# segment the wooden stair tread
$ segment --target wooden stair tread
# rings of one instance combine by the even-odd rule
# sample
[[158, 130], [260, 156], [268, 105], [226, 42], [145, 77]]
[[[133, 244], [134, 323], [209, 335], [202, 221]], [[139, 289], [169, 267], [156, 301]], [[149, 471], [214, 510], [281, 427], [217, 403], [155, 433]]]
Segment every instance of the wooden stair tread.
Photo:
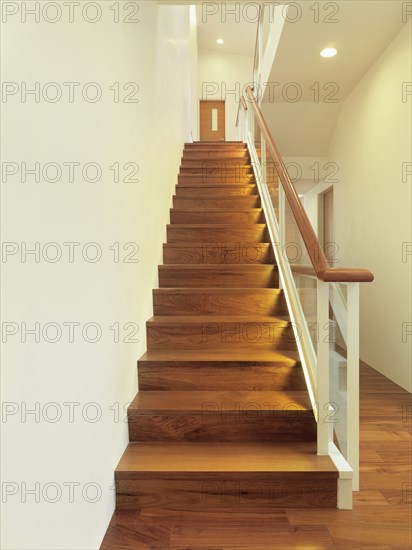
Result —
[[246, 317], [241, 315], [208, 315], [204, 314], [202, 315], [156, 315], [151, 317], [147, 322], [148, 325], [153, 324], [175, 325], [175, 326], [200, 323], [214, 323], [212, 322], [229, 324], [242, 323], [252, 324], [265, 323], [278, 323], [283, 326], [291, 322], [289, 316], [250, 316]]
[[[195, 198], [197, 200], [211, 200], [228, 201], [232, 201], [235, 197], [236, 202], [245, 202], [243, 203], [251, 202], [250, 195], [226, 196], [212, 197], [206, 194], [204, 195], [199, 194], [195, 197], [181, 196], [174, 195], [173, 198], [179, 200], [180, 202], [192, 200]], [[217, 187], [221, 188], [223, 185], [210, 185], [204, 184], [203, 187]], [[203, 186], [200, 184], [193, 184], [192, 187], [200, 188]], [[256, 198], [252, 195], [254, 202], [258, 199], [260, 200], [260, 196], [256, 194]], [[252, 186], [248, 184], [249, 185], [241, 185], [240, 187], [245, 187], [248, 188]], [[227, 207], [222, 207], [223, 210], [227, 209]], [[183, 187], [189, 187], [187, 184]], [[238, 184], [234, 187], [239, 187]], [[219, 208], [213, 207], [215, 208], [219, 210]]]
[[187, 288], [173, 288], [168, 288], [154, 289], [152, 293], [159, 294], [191, 294], [195, 293], [206, 294], [211, 293], [216, 294], [220, 294], [225, 296], [229, 294], [246, 294], [249, 292], [255, 294], [260, 294], [268, 298], [282, 294], [283, 294], [283, 290], [276, 288], [225, 288], [217, 287]]
[[[240, 272], [245, 270], [251, 272], [266, 272], [269, 270], [277, 270], [277, 265], [267, 265], [245, 264], [229, 264], [222, 266], [218, 266], [214, 264], [168, 264], [166, 265], [159, 265], [159, 270], [179, 270], [183, 269], [188, 270], [193, 270], [193, 271], [201, 269], [205, 271], [210, 271], [223, 270], [227, 271]], [[190, 244], [184, 244], [183, 242], [182, 246], [190, 246]], [[210, 244], [216, 244], [215, 242]]]
[[245, 161], [244, 159], [236, 159], [229, 163], [226, 159], [202, 160], [198, 159], [189, 160], [184, 158], [180, 166], [180, 174], [184, 174], [192, 170], [201, 174], [207, 173], [212, 174], [228, 175], [231, 173], [238, 173], [241, 169], [245, 175], [248, 174], [252, 174], [252, 166], [249, 161]]
[[[277, 266], [272, 264], [246, 263], [172, 263], [159, 266], [159, 287], [165, 288], [168, 287], [196, 287], [194, 288], [217, 286], [215, 287], [243, 288], [241, 287], [275, 288], [279, 288], [279, 276]], [[211, 246], [216, 246], [216, 243], [212, 243]]]
[[[226, 208], [218, 208], [214, 207], [212, 208], [196, 208], [191, 210], [191, 212], [196, 213], [208, 213], [212, 212], [225, 213], [223, 212], [233, 213], [233, 211]], [[263, 213], [263, 208], [259, 208], [255, 207], [256, 208], [236, 208], [236, 212], [259, 213]], [[187, 211], [182, 209], [176, 208], [169, 209], [175, 213], [186, 213]]]
[[219, 443], [209, 442], [136, 442], [128, 445], [116, 469], [116, 479], [127, 479], [129, 475], [133, 477], [138, 472], [149, 474], [154, 473], [158, 476], [176, 474], [184, 475], [188, 473], [256, 473], [261, 474], [319, 472], [325, 473], [337, 479], [338, 473], [329, 456], [317, 456], [316, 451], [316, 443], [310, 442], [269, 443], [263, 442]]
[[258, 190], [256, 185], [247, 183], [242, 185], [240, 184], [218, 183], [210, 184], [190, 181], [188, 184], [179, 183], [176, 187], [177, 196], [196, 197], [207, 195], [211, 197], [238, 196], [251, 196], [259, 198]]
[[[220, 224], [212, 223], [200, 223], [195, 225], [193, 224], [185, 224], [176, 223], [172, 224], [167, 224], [167, 228], [180, 229], [178, 228], [185, 229], [190, 229], [192, 230], [205, 228], [206, 229], [217, 229], [219, 228], [226, 229], [230, 228], [233, 229], [233, 225], [229, 223], [218, 223]], [[257, 228], [261, 228], [263, 229], [267, 227], [267, 224], [263, 223], [251, 223], [247, 224], [243, 224], [242, 228], [246, 229], [250, 228], [252, 229]]]
[[252, 416], [256, 413], [272, 417], [276, 412], [285, 417], [289, 414], [295, 418], [298, 412], [307, 411], [312, 413], [312, 409], [308, 395], [306, 391], [251, 391], [237, 390], [215, 391], [195, 390], [189, 391], [183, 390], [181, 391], [142, 391], [138, 393], [129, 408], [134, 416], [149, 414], [200, 414], [204, 416], [212, 414], [221, 416], [223, 410], [224, 414], [229, 413], [237, 413], [241, 410], [251, 412]]
[[203, 160], [207, 162], [227, 160], [231, 161], [234, 160], [239, 160], [237, 159], [248, 161], [250, 165], [250, 157], [249, 153], [245, 150], [239, 149], [232, 149], [228, 151], [211, 151], [205, 150], [201, 151], [192, 149], [186, 149], [180, 160]]
[[203, 153], [185, 152], [185, 155], [182, 157], [180, 167], [190, 167], [194, 165], [201, 164], [205, 166], [209, 166], [213, 165], [220, 168], [222, 165], [233, 166], [251, 166], [251, 161], [249, 156], [241, 152], [240, 154], [233, 154], [230, 156], [226, 153], [219, 153], [215, 154], [211, 153], [210, 156], [205, 156]]
[[222, 204], [222, 207], [213, 206], [214, 209], [219, 210], [226, 210], [228, 206], [224, 203], [230, 202], [232, 205], [234, 200], [236, 204], [244, 202], [244, 204], [251, 203], [260, 203], [260, 195], [244, 195], [226, 196], [222, 195], [218, 197], [214, 197], [210, 195], [205, 194], [203, 195], [199, 194], [194, 197], [173, 195], [173, 202], [178, 202], [182, 204], [184, 203], [193, 202], [194, 200], [212, 203], [218, 201]]
[[[176, 185], [176, 188], [180, 187], [184, 187], [185, 189], [193, 187], [197, 189], [208, 188], [218, 188], [219, 190], [223, 188], [225, 189], [236, 188], [249, 189], [254, 187], [257, 192], [257, 186], [255, 183], [249, 184], [251, 183], [241, 183], [243, 182], [238, 183], [232, 182], [234, 183], [224, 183], [226, 182], [218, 183], [209, 183], [207, 182], [203, 183], [199, 183], [193, 182], [195, 183], [180, 184], [182, 183]], [[191, 177], [189, 174], [187, 178]]]
[[222, 152], [227, 153], [235, 151], [243, 152], [249, 154], [247, 146], [243, 143], [227, 143], [223, 145], [215, 144], [212, 142], [203, 142], [199, 144], [185, 144], [183, 152], [189, 151], [208, 152]]
[[254, 180], [245, 180], [240, 182], [223, 180], [215, 178], [207, 180], [201, 179], [203, 176], [191, 175], [182, 176], [178, 176], [181, 178], [176, 185], [176, 190], [178, 195], [183, 192], [187, 192], [195, 190], [198, 192], [196, 196], [203, 195], [201, 194], [210, 195], [210, 190], [221, 196], [233, 195], [235, 191], [246, 191], [250, 194], [255, 194], [260, 197], [258, 192], [257, 185]]
[[[153, 290], [153, 317], [146, 322], [147, 351], [138, 361], [138, 393], [128, 408], [129, 444], [115, 470], [117, 509], [141, 510], [153, 508], [173, 510], [225, 508], [227, 498], [237, 497], [229, 482], [249, 498], [236, 504], [241, 510], [244, 505], [283, 507], [336, 507], [338, 472], [329, 456], [317, 456], [317, 427], [284, 294], [279, 287], [279, 275], [248, 147], [242, 141], [185, 143], [167, 230], [167, 243], [163, 245], [164, 264], [158, 267], [159, 288]], [[254, 482], [262, 482], [262, 492], [256, 501]], [[322, 491], [322, 500], [319, 504], [319, 486]]]
[[[249, 195], [243, 196], [244, 195], [234, 196], [236, 197], [222, 195], [218, 197], [214, 198], [207, 194], [203, 195], [199, 194], [195, 196], [196, 200], [205, 199], [210, 200], [212, 199], [222, 201], [231, 201], [235, 199], [237, 203], [238, 202], [250, 202]], [[256, 187], [256, 184], [251, 185], [251, 184], [199, 184], [194, 183], [190, 186], [186, 184], [180, 187], [193, 187], [197, 189], [205, 188], [214, 187], [221, 189], [223, 187], [240, 187], [245, 188]], [[190, 197], [173, 195], [173, 199], [179, 199], [180, 202], [185, 201], [193, 200], [193, 197]], [[178, 188], [181, 184], [178, 184], [174, 187]], [[260, 195], [255, 196], [260, 199]]]
[[[165, 243], [164, 242], [163, 247], [168, 248], [166, 247], [173, 248], [185, 248], [189, 247], [202, 246], [202, 243], [183, 243], [177, 242], [175, 243]], [[252, 245], [259, 244], [259, 246], [266, 247], [270, 247], [272, 243], [265, 242], [261, 242], [263, 243], [246, 243]], [[221, 244], [223, 244], [227, 246], [239, 244], [236, 240], [234, 243], [226, 242]], [[173, 265], [183, 265], [181, 264], [168, 264], [168, 266]], [[209, 243], [212, 245], [217, 245], [220, 243]], [[201, 264], [192, 264], [195, 265], [203, 265]], [[247, 264], [240, 264], [243, 265], [249, 265]]]
[[217, 147], [225, 147], [232, 146], [247, 147], [245, 143], [243, 141], [237, 140], [214, 141], [202, 140], [203, 141], [199, 141], [185, 142], [184, 145], [187, 146], [193, 146], [197, 147], [198, 146], [203, 147], [201, 146], [209, 145]]
[[147, 351], [139, 360], [139, 362], [143, 361], [162, 362], [176, 361], [181, 362], [204, 362], [217, 361], [222, 362], [222, 368], [224, 368], [224, 363], [229, 362], [244, 362], [256, 364], [260, 363], [264, 364], [280, 362], [287, 362], [291, 364], [295, 364], [300, 361], [299, 354], [296, 350], [283, 350], [279, 349], [272, 351], [259, 349], [227, 350], [206, 349], [201, 351], [189, 350], [169, 350], [157, 350]]

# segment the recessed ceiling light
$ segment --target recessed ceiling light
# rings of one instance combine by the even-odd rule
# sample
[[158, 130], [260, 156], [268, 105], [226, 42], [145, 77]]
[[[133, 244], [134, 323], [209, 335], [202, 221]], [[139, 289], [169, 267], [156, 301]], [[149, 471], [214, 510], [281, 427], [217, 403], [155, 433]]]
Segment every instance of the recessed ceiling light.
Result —
[[222, 45], [224, 42], [224, 40], [220, 38], [218, 39], [217, 40], [217, 44]]
[[337, 50], [334, 48], [324, 48], [320, 53], [321, 56], [327, 58], [335, 56], [337, 54]]
[[299, 194], [298, 197], [301, 198], [303, 197], [303, 194]]

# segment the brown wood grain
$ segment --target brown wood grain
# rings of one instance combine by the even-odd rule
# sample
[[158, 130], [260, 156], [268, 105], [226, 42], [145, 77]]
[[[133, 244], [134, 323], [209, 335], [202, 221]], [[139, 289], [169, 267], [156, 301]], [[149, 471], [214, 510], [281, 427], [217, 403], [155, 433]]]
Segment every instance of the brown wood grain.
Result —
[[252, 264], [274, 264], [274, 255], [272, 245], [268, 243], [237, 243], [230, 242], [226, 243], [210, 243], [206, 244], [200, 243], [167, 243], [163, 245], [163, 258], [164, 264]]
[[225, 156], [210, 158], [200, 158], [204, 155], [193, 156], [195, 155], [186, 154], [182, 157], [181, 168], [208, 170], [214, 171], [218, 173], [228, 171], [244, 171], [246, 168], [249, 172], [252, 168], [250, 159], [246, 155], [230, 157], [226, 155]]
[[159, 266], [159, 287], [206, 287], [217, 286], [221, 287], [258, 288], [264, 287], [275, 288], [278, 283], [278, 274], [277, 269], [273, 266], [269, 265], [249, 264], [205, 265], [175, 265], [172, 264], [168, 265]]
[[307, 390], [300, 364], [294, 363], [284, 366], [285, 360], [262, 365], [244, 362], [227, 361], [203, 362], [199, 363], [194, 360], [185, 362], [180, 361], [150, 362], [139, 362], [139, 387], [140, 391], [161, 390], [165, 391], [180, 390], [247, 390], [251, 391], [272, 390]]
[[[239, 177], [239, 181], [219, 182], [214, 179], [203, 178], [199, 175], [196, 182], [196, 177], [188, 176], [179, 176], [179, 183], [176, 187], [176, 196], [196, 197], [197, 196], [212, 196], [217, 197], [222, 196], [237, 195], [241, 196], [248, 195], [258, 195], [257, 186], [246, 182], [242, 183], [243, 179]], [[182, 177], [186, 178], [186, 184], [181, 182]]]
[[265, 218], [264, 217], [263, 209], [259, 208], [255, 208], [242, 210], [205, 209], [198, 208], [197, 210], [183, 210], [171, 209], [170, 214], [170, 220], [172, 224], [208, 224], [225, 223], [229, 224], [234, 228], [245, 224], [264, 223]]
[[[153, 292], [155, 316], [147, 322], [147, 353], [138, 362], [139, 392], [128, 411], [129, 445], [116, 471], [117, 508], [130, 515], [116, 517], [102, 547], [124, 548], [135, 543], [143, 548], [170, 547], [174, 532], [169, 519], [151, 524], [140, 521], [127, 510], [139, 508], [139, 516], [152, 510], [181, 513], [188, 510], [227, 513], [234, 506], [239, 512], [262, 511], [285, 507], [337, 507], [337, 472], [330, 458], [316, 455], [316, 428], [283, 292], [277, 288], [279, 279], [262, 211], [260, 202], [253, 174], [243, 175], [236, 181], [238, 167], [249, 169], [248, 158], [230, 157], [234, 152], [246, 157], [244, 144], [189, 144], [185, 149], [181, 170], [192, 174], [180, 175], [170, 224], [167, 228], [168, 243], [164, 245], [165, 265], [159, 266], [159, 288]], [[218, 167], [220, 174], [215, 174], [216, 163], [210, 162], [214, 152], [220, 152]], [[191, 545], [190, 538], [182, 530], [180, 543]], [[207, 185], [203, 180], [203, 160], [208, 164]], [[187, 151], [197, 152], [193, 160], [187, 160]], [[284, 527], [286, 517], [282, 511]]]
[[236, 225], [234, 226], [228, 223], [212, 224], [178, 224], [174, 223], [167, 226], [167, 239], [168, 243], [191, 243], [196, 242], [205, 243], [225, 243], [229, 242], [246, 244], [251, 243], [270, 243], [269, 233], [266, 224], [245, 224], [241, 226]]
[[287, 305], [283, 291], [279, 289], [271, 289], [261, 288], [248, 290], [233, 288], [226, 289], [216, 288], [208, 289], [157, 289], [153, 291], [154, 315], [196, 315], [200, 314], [211, 315], [261, 315], [265, 316], [280, 315], [288, 315]]
[[201, 150], [193, 148], [189, 149], [185, 148], [184, 153], [182, 160], [188, 161], [193, 160], [202, 160], [206, 161], [210, 160], [214, 161], [223, 159], [224, 160], [237, 160], [250, 161], [250, 156], [248, 150], [245, 148], [241, 149], [237, 149], [227, 150], [226, 151], [214, 149], [215, 150]]
[[[225, 101], [204, 101], [200, 100], [200, 139], [202, 142], [207, 141], [224, 141], [226, 133], [225, 130]], [[217, 109], [218, 113], [218, 127], [217, 131], [212, 131], [212, 109]]]
[[216, 197], [210, 196], [184, 197], [173, 196], [173, 202], [174, 208], [181, 210], [190, 210], [198, 208], [205, 209], [214, 209], [231, 210], [235, 211], [238, 209], [243, 210], [253, 208], [261, 208], [261, 203], [258, 195], [251, 195], [249, 196], [220, 196]]
[[[411, 508], [405, 488], [411, 481], [411, 471], [404, 471], [401, 481], [383, 470], [387, 467], [402, 464], [411, 468], [411, 446], [409, 441], [387, 441], [386, 432], [411, 430], [411, 416], [403, 416], [404, 405], [410, 404], [410, 394], [364, 364], [361, 368], [360, 403], [361, 407], [361, 442], [365, 427], [370, 426], [376, 439], [365, 442], [362, 447], [360, 458], [361, 477], [373, 475], [369, 488], [354, 494], [354, 510], [321, 509], [281, 507], [276, 509], [270, 505], [258, 507], [245, 506], [243, 511], [230, 504], [215, 511], [211, 508], [189, 506], [184, 510], [167, 510], [155, 505], [142, 510], [119, 510], [115, 512], [101, 550], [140, 550], [147, 548], [161, 550], [181, 550], [189, 548], [193, 550], [218, 550], [224, 548], [232, 550], [260, 550], [308, 548], [351, 550], [409, 550], [411, 539]], [[377, 476], [370, 471], [370, 467], [382, 468], [382, 474]], [[387, 415], [392, 419], [390, 425], [381, 422]], [[248, 539], [248, 533], [254, 534]]]
[[167, 480], [173, 474], [177, 477], [182, 474], [192, 473], [194, 477], [200, 472], [216, 478], [225, 479], [228, 473], [236, 474], [241, 473], [246, 480], [249, 474], [251, 480], [260, 479], [269, 473], [280, 479], [286, 474], [300, 473], [309, 478], [313, 473], [317, 473], [321, 476], [328, 474], [329, 479], [337, 479], [338, 474], [332, 462], [328, 456], [317, 456], [315, 442], [302, 443], [296, 442], [284, 444], [274, 442], [268, 443], [261, 442], [241, 443], [224, 443], [202, 442], [193, 444], [178, 442], [170, 443], [159, 442], [155, 443], [132, 443], [126, 449], [116, 469], [116, 479], [136, 479], [145, 478], [155, 472]]
[[266, 317], [210, 315], [190, 316], [168, 316], [155, 316], [147, 322], [147, 346], [149, 350], [156, 350], [164, 348], [171, 349], [195, 349], [200, 350], [211, 347], [215, 349], [239, 349], [246, 348], [274, 350], [281, 348], [295, 350], [297, 345], [293, 327], [289, 319], [275, 316]]

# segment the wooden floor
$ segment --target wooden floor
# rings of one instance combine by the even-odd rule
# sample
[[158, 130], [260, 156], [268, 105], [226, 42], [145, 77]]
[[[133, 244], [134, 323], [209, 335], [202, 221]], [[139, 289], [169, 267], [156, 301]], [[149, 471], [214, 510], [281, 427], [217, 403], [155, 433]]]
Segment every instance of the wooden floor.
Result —
[[347, 511], [331, 509], [282, 509], [235, 513], [208, 512], [190, 511], [184, 512], [152, 510], [141, 512], [122, 510], [115, 513], [100, 550], [255, 550], [295, 549], [299, 550], [344, 549], [405, 550], [412, 548], [412, 475], [411, 471], [412, 449], [411, 445], [412, 407], [411, 395], [366, 365], [361, 365], [361, 491], [355, 494], [353, 510]]

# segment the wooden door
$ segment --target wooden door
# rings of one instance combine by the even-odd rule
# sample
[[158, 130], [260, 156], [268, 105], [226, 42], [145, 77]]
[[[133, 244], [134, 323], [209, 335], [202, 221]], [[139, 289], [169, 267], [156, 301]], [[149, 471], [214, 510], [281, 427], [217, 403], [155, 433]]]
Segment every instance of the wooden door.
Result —
[[200, 141], [225, 141], [225, 101], [200, 101]]

